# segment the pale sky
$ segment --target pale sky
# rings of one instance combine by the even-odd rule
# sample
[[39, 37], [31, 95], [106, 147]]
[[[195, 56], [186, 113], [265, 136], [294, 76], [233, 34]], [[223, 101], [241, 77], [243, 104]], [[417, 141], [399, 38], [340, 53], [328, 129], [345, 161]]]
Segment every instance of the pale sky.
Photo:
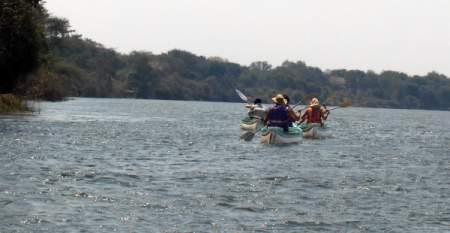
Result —
[[79, 34], [122, 52], [127, 53], [136, 50], [143, 50], [158, 54], [177, 48], [207, 57], [218, 56], [243, 65], [248, 65], [254, 61], [267, 61], [274, 66], [278, 66], [285, 60], [296, 61], [301, 60], [309, 65], [324, 69], [353, 69], [381, 71], [392, 70], [421, 75], [434, 71], [450, 76], [450, 0], [129, 0], [125, 1], [117, 0], [46, 0], [46, 7], [53, 15], [67, 18], [73, 27]]

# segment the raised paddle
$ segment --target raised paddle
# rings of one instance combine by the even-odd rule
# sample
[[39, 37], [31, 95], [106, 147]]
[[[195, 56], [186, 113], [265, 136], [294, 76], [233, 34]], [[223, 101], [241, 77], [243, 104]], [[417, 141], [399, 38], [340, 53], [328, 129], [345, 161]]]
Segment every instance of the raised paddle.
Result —
[[[241, 140], [248, 141], [252, 140], [255, 135], [259, 130], [258, 130], [254, 132], [248, 131], [241, 135], [240, 138]], [[235, 89], [235, 91], [242, 100], [248, 103], [249, 102], [249, 98], [239, 90], [237, 89]]]
[[240, 90], [236, 89], [235, 90], [235, 91], [242, 100], [248, 103], [249, 100], [247, 96], [243, 94]]

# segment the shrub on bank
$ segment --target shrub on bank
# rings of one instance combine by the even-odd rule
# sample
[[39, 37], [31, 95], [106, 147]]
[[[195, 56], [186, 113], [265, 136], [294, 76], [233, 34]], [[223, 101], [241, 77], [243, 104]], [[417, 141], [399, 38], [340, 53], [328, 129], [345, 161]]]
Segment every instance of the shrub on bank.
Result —
[[0, 94], [0, 114], [20, 113], [27, 112], [31, 112], [31, 108], [27, 105], [26, 101], [15, 95], [11, 94]]
[[63, 81], [57, 77], [54, 73], [51, 72], [45, 67], [38, 70], [28, 77], [25, 82], [19, 84], [16, 90], [17, 94], [27, 99], [32, 100], [58, 101], [66, 100], [64, 99], [69, 94], [63, 86]]

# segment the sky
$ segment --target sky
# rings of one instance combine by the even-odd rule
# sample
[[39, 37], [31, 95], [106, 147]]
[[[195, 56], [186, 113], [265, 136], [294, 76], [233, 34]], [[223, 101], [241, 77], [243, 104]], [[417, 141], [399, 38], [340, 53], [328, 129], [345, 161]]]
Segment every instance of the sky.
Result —
[[174, 49], [182, 49], [205, 57], [218, 56], [245, 66], [255, 61], [266, 61], [277, 67], [284, 61], [302, 61], [309, 65], [323, 69], [348, 69], [371, 70], [378, 72], [385, 70], [394, 70], [413, 75], [424, 75], [429, 72], [434, 71], [450, 76], [450, 0], [444, 0], [130, 0], [126, 1], [114, 0], [46, 0], [46, 7], [52, 15], [67, 18], [76, 32], [125, 54], [135, 50], [146, 51], [158, 54]]

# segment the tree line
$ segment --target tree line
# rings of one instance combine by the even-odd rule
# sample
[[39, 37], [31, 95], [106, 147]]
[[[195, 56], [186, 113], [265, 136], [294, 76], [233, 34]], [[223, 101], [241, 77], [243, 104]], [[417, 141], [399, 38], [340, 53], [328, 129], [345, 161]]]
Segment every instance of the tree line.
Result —
[[450, 79], [442, 74], [431, 72], [424, 76], [411, 76], [401, 72], [389, 71], [378, 73], [371, 71], [349, 70], [324, 70], [309, 66], [301, 61], [285, 61], [282, 65], [275, 67], [264, 61], [257, 61], [247, 66], [240, 65], [219, 57], [207, 57], [176, 49], [160, 54], [155, 54], [145, 51], [135, 51], [128, 54], [122, 54], [101, 44], [86, 38], [72, 30], [68, 20], [49, 15], [39, 0], [2, 0], [0, 19], [0, 64], [2, 71], [0, 93], [14, 93], [32, 98], [59, 100], [67, 96], [94, 97], [119, 97], [159, 99], [219, 101], [241, 101], [234, 91], [235, 87], [242, 90], [247, 94], [267, 100], [276, 93], [281, 92], [290, 95], [291, 99], [307, 101], [314, 95], [325, 103], [331, 105], [350, 103], [355, 106], [398, 108], [450, 109]]

